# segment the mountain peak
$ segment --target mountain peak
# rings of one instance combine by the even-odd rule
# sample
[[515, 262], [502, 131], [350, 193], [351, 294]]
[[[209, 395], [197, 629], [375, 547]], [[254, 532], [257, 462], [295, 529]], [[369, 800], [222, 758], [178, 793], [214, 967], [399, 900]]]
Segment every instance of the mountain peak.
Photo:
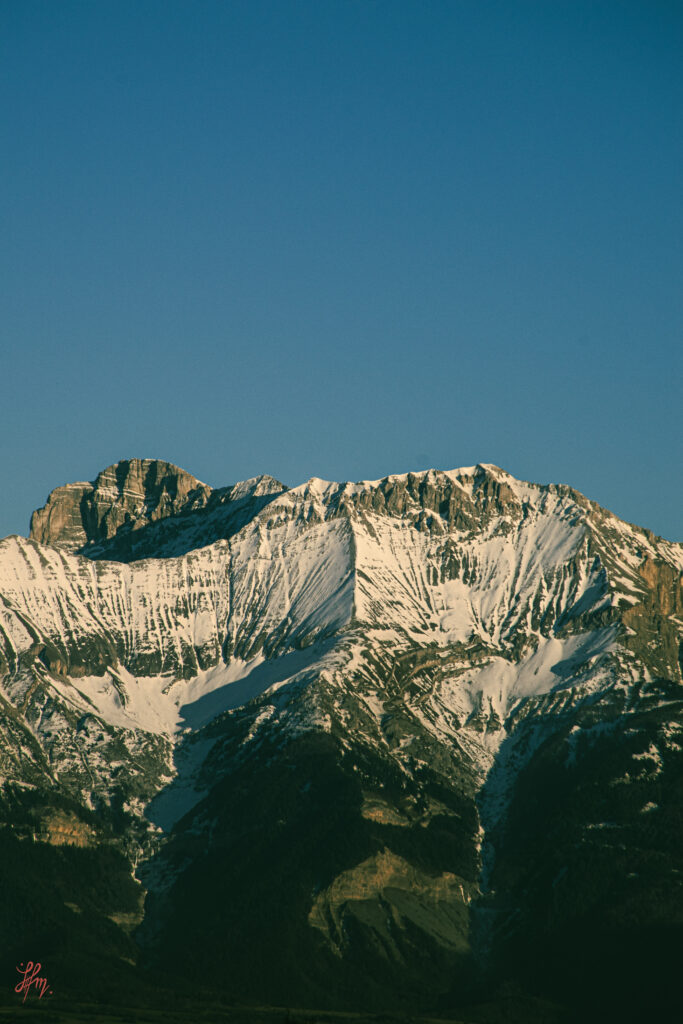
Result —
[[131, 459], [120, 461], [101, 471], [94, 481], [71, 483], [55, 488], [49, 495], [45, 505], [31, 516], [30, 540], [93, 558], [127, 562], [147, 557], [172, 557], [229, 536], [275, 497], [287, 490], [284, 484], [265, 474], [225, 487], [214, 489], [172, 463], [155, 459]]
[[93, 482], [80, 482], [57, 487], [49, 495], [44, 507], [35, 511], [31, 518], [29, 538], [39, 542], [75, 552], [88, 544], [109, 540], [123, 527], [135, 529], [178, 512], [187, 507], [205, 503], [212, 489], [184, 470], [166, 461], [134, 458], [120, 461], [101, 471]]

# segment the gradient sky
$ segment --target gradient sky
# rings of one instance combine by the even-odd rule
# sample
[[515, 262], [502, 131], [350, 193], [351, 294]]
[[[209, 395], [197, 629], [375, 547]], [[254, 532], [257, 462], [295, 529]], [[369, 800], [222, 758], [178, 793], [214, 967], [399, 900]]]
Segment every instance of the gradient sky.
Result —
[[88, 0], [0, 0], [1, 186], [0, 534], [27, 532], [29, 515], [57, 484], [90, 479], [111, 462], [132, 456], [167, 458], [217, 487], [267, 471], [290, 485], [314, 476], [351, 480], [490, 461], [527, 480], [570, 483], [622, 517], [683, 541], [682, 357], [683, 289], [683, 5], [677, 2], [358, 0]]

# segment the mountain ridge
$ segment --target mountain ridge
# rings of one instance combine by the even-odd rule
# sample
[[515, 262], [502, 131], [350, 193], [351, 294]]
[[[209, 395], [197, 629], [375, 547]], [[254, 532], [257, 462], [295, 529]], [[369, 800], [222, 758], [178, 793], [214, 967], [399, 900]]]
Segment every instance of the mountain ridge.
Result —
[[[50, 518], [56, 511], [58, 519], [73, 510], [73, 499], [68, 494], [90, 489], [93, 502], [107, 506], [103, 519], [112, 513], [120, 513], [103, 527], [110, 536], [120, 530], [139, 529], [147, 524], [146, 505], [157, 500], [152, 509], [153, 522], [205, 507], [208, 495], [221, 503], [232, 498], [246, 496], [251, 491], [276, 495], [290, 491], [300, 494], [330, 492], [350, 494], [386, 490], [395, 485], [412, 481], [449, 480], [470, 495], [483, 481], [503, 483], [509, 488], [510, 484], [569, 496], [580, 506], [589, 507], [621, 522], [625, 522], [568, 484], [537, 484], [516, 478], [494, 464], [482, 463], [450, 470], [430, 469], [393, 474], [374, 480], [338, 482], [312, 477], [291, 489], [267, 474], [219, 488], [210, 487], [174, 464], [154, 459], [130, 459], [115, 463], [100, 472], [92, 483], [79, 482], [58, 486], [50, 492], [45, 505], [32, 513], [29, 538], [34, 540], [97, 557], [104, 557], [107, 552], [99, 549], [93, 537], [87, 538], [87, 523], [81, 522], [79, 541], [85, 536], [85, 543], [80, 545], [56, 524], [56, 529], [50, 529]], [[138, 506], [129, 503], [124, 512], [128, 518], [121, 522], [119, 500], [111, 500], [113, 478], [117, 480], [118, 499], [127, 495], [138, 500]], [[152, 486], [152, 499], [138, 483], [144, 474], [155, 482], [160, 474], [163, 482], [157, 487]], [[627, 523], [650, 539], [664, 540], [645, 527]], [[180, 491], [180, 502], [168, 501], [170, 482], [172, 490]], [[125, 488], [130, 476], [139, 486]], [[677, 542], [665, 541], [675, 546]]]

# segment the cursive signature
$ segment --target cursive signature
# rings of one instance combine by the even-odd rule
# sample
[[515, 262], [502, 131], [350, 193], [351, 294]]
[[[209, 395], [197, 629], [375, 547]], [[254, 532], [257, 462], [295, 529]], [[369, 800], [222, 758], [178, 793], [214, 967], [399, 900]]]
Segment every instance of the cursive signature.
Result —
[[45, 994], [52, 995], [52, 990], [48, 990], [48, 979], [39, 977], [39, 973], [41, 969], [41, 963], [35, 963], [29, 960], [25, 967], [23, 961], [16, 969], [22, 977], [13, 990], [19, 994], [23, 994], [23, 1002], [25, 1002], [26, 997], [34, 985], [39, 995], [37, 997], [42, 999]]

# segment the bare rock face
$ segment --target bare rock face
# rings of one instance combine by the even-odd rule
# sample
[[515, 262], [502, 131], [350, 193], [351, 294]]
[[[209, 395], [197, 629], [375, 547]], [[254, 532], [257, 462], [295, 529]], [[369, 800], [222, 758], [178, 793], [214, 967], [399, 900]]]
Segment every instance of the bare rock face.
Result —
[[85, 482], [68, 484], [52, 491], [44, 507], [35, 511], [31, 517], [30, 538], [42, 543], [58, 546], [70, 551], [75, 551], [87, 542], [87, 535], [84, 529], [82, 515], [82, 506], [92, 499], [93, 484]]
[[146, 459], [132, 459], [119, 462], [102, 471], [93, 483], [76, 483], [56, 488], [49, 496], [45, 506], [35, 511], [31, 517], [30, 539], [70, 551], [78, 551], [90, 544], [107, 541], [122, 530], [129, 531], [138, 530], [152, 523], [187, 510], [204, 507], [213, 490], [185, 471], [168, 462]]

